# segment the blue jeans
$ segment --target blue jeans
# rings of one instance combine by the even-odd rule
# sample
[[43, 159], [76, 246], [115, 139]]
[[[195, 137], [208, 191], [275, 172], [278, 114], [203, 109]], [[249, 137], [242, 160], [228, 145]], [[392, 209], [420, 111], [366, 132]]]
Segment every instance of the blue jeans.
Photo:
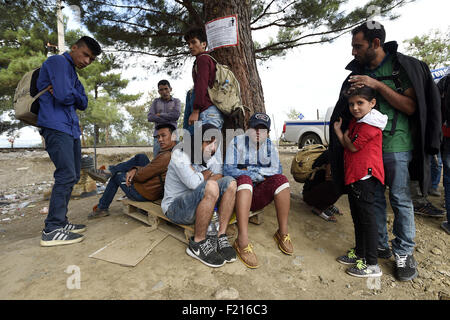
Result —
[[54, 230], [65, 226], [68, 221], [67, 217], [68, 205], [74, 185], [80, 180], [81, 156], [81, 148], [80, 139], [76, 139], [72, 136], [66, 133], [52, 129], [46, 128], [42, 128], [41, 133], [45, 140], [45, 146], [50, 158], [55, 166], [54, 176], [55, 182], [52, 191], [49, 206], [49, 212], [45, 221], [44, 232], [50, 232]]
[[445, 195], [445, 203], [447, 214], [447, 221], [450, 221], [450, 138], [444, 137], [441, 153], [443, 168], [443, 183]]
[[133, 185], [129, 187], [125, 184], [127, 172], [132, 168], [136, 166], [145, 166], [150, 163], [148, 157], [144, 154], [139, 154], [127, 161], [113, 166], [109, 166], [112, 176], [109, 181], [103, 194], [99, 201], [98, 208], [103, 209], [108, 209], [115, 196], [119, 187], [121, 188], [129, 199], [137, 201], [148, 201], [144, 197], [137, 192]]
[[442, 166], [443, 166], [442, 162], [441, 155], [439, 152], [437, 155], [437, 162], [436, 164], [435, 157], [436, 156], [429, 156], [430, 158], [431, 178], [431, 186], [433, 189], [437, 189], [441, 179]]
[[200, 113], [199, 118], [202, 122], [202, 124], [208, 123], [213, 125], [220, 130], [222, 129], [224, 121], [222, 112], [215, 106], [213, 105], [207, 109]]
[[[190, 191], [185, 194], [178, 197], [171, 203], [165, 215], [172, 221], [178, 224], [189, 225], [194, 224], [196, 215], [196, 210], [199, 204], [204, 197], [204, 193], [207, 181], [203, 181], [196, 189]], [[220, 203], [222, 195], [226, 192], [230, 183], [235, 180], [230, 176], [226, 176], [217, 181], [219, 188], [219, 197], [216, 206], [218, 207]]]
[[[385, 174], [385, 183], [389, 190], [389, 198], [392, 209], [394, 213], [393, 232], [395, 237], [392, 241], [392, 251], [400, 255], [412, 254], [415, 244], [415, 228], [414, 213], [409, 186], [409, 180], [410, 180], [408, 168], [410, 162], [412, 158], [412, 152], [399, 152], [383, 153], [383, 159]], [[375, 192], [374, 211], [377, 223], [378, 231], [378, 246], [381, 248], [389, 248], [388, 239], [385, 191], [385, 187], [380, 184], [377, 187]]]

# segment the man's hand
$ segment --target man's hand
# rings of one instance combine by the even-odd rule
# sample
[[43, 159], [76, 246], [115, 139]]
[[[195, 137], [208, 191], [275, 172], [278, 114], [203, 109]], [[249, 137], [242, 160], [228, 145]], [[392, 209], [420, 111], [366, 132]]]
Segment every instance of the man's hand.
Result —
[[199, 117], [199, 110], [193, 110], [193, 111], [190, 116], [188, 120], [189, 125], [193, 125], [195, 121], [198, 121]]
[[361, 88], [365, 86], [369, 87], [377, 91], [378, 91], [378, 86], [380, 82], [377, 80], [368, 76], [362, 75], [355, 75], [350, 77], [348, 81], [352, 84], [351, 85], [350, 91], [355, 90], [353, 89]]
[[47, 88], [49, 92], [53, 95], [54, 91], [53, 93], [53, 89], [52, 85], [49, 85]]
[[131, 185], [133, 180], [135, 175], [136, 175], [137, 170], [138, 169], [135, 168], [131, 169], [131, 170], [127, 172], [126, 177], [126, 184], [129, 188]]

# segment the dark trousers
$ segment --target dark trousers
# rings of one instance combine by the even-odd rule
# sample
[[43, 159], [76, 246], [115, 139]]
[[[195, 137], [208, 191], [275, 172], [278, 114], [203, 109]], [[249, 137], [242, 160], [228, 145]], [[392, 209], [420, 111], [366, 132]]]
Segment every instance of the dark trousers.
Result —
[[80, 180], [81, 156], [81, 148], [80, 139], [75, 139], [72, 135], [48, 128], [43, 128], [41, 133], [45, 140], [45, 146], [50, 158], [55, 166], [54, 177], [55, 181], [50, 199], [49, 208], [49, 212], [45, 221], [45, 232], [50, 232], [54, 230], [65, 226], [67, 219], [68, 204], [70, 199], [73, 187]]
[[373, 208], [375, 190], [379, 182], [376, 178], [372, 177], [365, 180], [360, 180], [347, 186], [348, 188], [348, 196], [354, 227], [356, 248], [355, 246], [356, 255], [359, 257], [365, 258], [367, 264], [372, 265], [377, 265], [377, 256], [378, 234], [376, 219]]
[[332, 205], [338, 200], [341, 195], [338, 191], [335, 185], [332, 181], [324, 181], [303, 192], [303, 199], [305, 203], [322, 211], [326, 209]]
[[119, 187], [123, 190], [127, 197], [132, 200], [139, 201], [147, 201], [144, 197], [137, 192], [133, 185], [128, 186], [124, 183], [126, 180], [126, 175], [129, 170], [136, 166], [145, 166], [150, 163], [148, 157], [144, 154], [139, 154], [125, 162], [123, 162], [113, 166], [109, 166], [109, 169], [112, 175], [110, 179], [102, 196], [99, 201], [98, 208], [103, 209], [108, 209], [115, 196]]

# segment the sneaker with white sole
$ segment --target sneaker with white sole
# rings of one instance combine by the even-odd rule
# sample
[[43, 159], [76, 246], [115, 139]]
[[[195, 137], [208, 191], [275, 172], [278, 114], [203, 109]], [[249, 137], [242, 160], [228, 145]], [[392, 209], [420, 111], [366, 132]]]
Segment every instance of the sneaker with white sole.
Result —
[[60, 228], [47, 233], [44, 231], [42, 231], [42, 237], [41, 235], [40, 245], [45, 247], [63, 245], [71, 244], [80, 242], [84, 239], [84, 235], [78, 234], [64, 230]]
[[356, 249], [352, 248], [346, 253], [348, 254], [338, 257], [336, 260], [340, 263], [347, 265], [352, 265], [358, 262], [356, 261], [359, 259], [355, 252], [355, 250]]
[[359, 259], [354, 266], [351, 267], [346, 270], [347, 274], [357, 277], [365, 278], [372, 277], [378, 277], [382, 276], [382, 272], [381, 269], [378, 264], [374, 265], [367, 265], [363, 259]]
[[215, 245], [209, 237], [199, 242], [195, 242], [193, 236], [189, 240], [189, 244], [186, 249], [186, 253], [190, 256], [200, 261], [206, 265], [210, 267], [219, 267], [223, 266], [226, 262], [222, 256], [215, 250]]
[[217, 252], [223, 257], [226, 262], [230, 263], [236, 261], [237, 258], [235, 249], [232, 247], [228, 240], [227, 234], [223, 234], [217, 238], [218, 248], [217, 247]]
[[81, 233], [85, 231], [86, 231], [86, 225], [81, 224], [77, 224], [67, 223], [63, 228], [63, 230], [68, 231], [74, 233]]
[[413, 255], [399, 255], [395, 253], [396, 268], [395, 273], [397, 279], [401, 281], [408, 281], [413, 279], [417, 277], [418, 273], [417, 268], [417, 263], [414, 258]]

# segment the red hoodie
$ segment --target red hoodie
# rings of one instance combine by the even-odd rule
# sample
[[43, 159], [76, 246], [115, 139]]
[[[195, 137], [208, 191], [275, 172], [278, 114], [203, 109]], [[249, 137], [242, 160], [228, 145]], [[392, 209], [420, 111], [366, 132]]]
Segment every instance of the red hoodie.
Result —
[[349, 125], [349, 135], [353, 144], [359, 151], [353, 152], [344, 148], [345, 186], [357, 181], [369, 174], [370, 174], [376, 178], [384, 185], [384, 170], [382, 154], [382, 130], [379, 128], [363, 122], [357, 122], [355, 118], [353, 118]]

